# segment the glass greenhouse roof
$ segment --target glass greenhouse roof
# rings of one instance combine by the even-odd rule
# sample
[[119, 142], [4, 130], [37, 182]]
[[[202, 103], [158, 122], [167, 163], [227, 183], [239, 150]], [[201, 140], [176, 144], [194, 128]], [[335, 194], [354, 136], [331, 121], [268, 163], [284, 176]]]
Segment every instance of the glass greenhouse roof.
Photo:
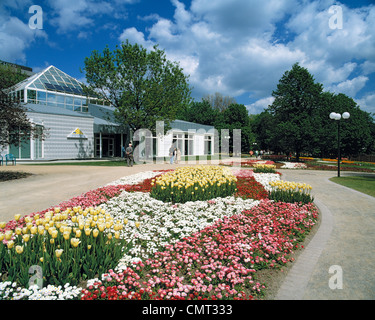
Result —
[[17, 84], [13, 89], [15, 91], [26, 89], [45, 90], [64, 93], [85, 96], [81, 84], [77, 80], [70, 76], [53, 66], [51, 66], [46, 69], [32, 76]]

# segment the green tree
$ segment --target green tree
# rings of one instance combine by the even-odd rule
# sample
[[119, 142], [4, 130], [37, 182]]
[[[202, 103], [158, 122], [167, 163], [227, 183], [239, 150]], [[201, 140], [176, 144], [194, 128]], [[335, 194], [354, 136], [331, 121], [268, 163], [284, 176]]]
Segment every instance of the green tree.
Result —
[[171, 121], [175, 120], [177, 112], [191, 101], [191, 91], [187, 77], [177, 63], [167, 60], [165, 53], [156, 46], [149, 52], [141, 45], [136, 44], [132, 45], [128, 40], [112, 51], [106, 46], [101, 55], [97, 50], [93, 51], [90, 57], [86, 57], [84, 69], [88, 85], [86, 89], [88, 93], [95, 94], [115, 107], [115, 114], [119, 123], [130, 126], [134, 130], [143, 128], [155, 131], [156, 121], [163, 120], [167, 129]]
[[210, 104], [207, 101], [203, 100], [200, 102], [194, 102], [185, 108], [180, 110], [177, 116], [180, 120], [183, 120], [197, 123], [206, 125], [210, 125], [214, 126], [220, 115], [220, 112], [216, 109], [212, 108]]
[[329, 156], [337, 156], [337, 122], [329, 118], [329, 113], [334, 112], [341, 113], [350, 112], [350, 119], [340, 119], [340, 130], [341, 152], [343, 156], [356, 155], [360, 153], [371, 153], [374, 140], [373, 130], [374, 126], [374, 120], [370, 114], [360, 109], [356, 102], [351, 98], [342, 93], [336, 94], [329, 92], [322, 93], [322, 100], [320, 108], [320, 122], [321, 126], [319, 131], [318, 148], [322, 157]]
[[273, 103], [268, 108], [269, 113], [274, 116], [276, 125], [272, 133], [272, 140], [277, 141], [281, 149], [285, 152], [291, 151], [296, 153], [297, 161], [302, 151], [312, 152], [317, 139], [316, 130], [318, 115], [319, 98], [323, 88], [321, 84], [317, 83], [307, 69], [300, 66], [296, 62], [290, 71], [286, 71], [278, 83], [277, 88], [272, 94], [275, 99]]
[[275, 127], [275, 120], [268, 110], [265, 110], [259, 114], [255, 115], [251, 118], [251, 122], [250, 125], [252, 129], [255, 139], [256, 144], [256, 148], [263, 150], [271, 150], [275, 152], [283, 151], [279, 147], [278, 141], [273, 140], [276, 135], [273, 135], [273, 131]]
[[[40, 134], [28, 119], [26, 113], [26, 108], [22, 105], [20, 101], [16, 96], [12, 97], [10, 94], [12, 90], [11, 87], [21, 81], [28, 77], [21, 71], [21, 69], [6, 65], [0, 65], [0, 147], [5, 147], [9, 145], [22, 143], [22, 141], [30, 139], [30, 136]], [[46, 136], [44, 134], [42, 138]]]
[[231, 104], [221, 113], [216, 122], [215, 128], [219, 130], [225, 129], [229, 129], [229, 133], [230, 137], [229, 146], [231, 152], [233, 149], [233, 129], [241, 129], [241, 152], [248, 153], [252, 145], [255, 140], [253, 133], [250, 126], [250, 118], [248, 112], [246, 108], [243, 104]]

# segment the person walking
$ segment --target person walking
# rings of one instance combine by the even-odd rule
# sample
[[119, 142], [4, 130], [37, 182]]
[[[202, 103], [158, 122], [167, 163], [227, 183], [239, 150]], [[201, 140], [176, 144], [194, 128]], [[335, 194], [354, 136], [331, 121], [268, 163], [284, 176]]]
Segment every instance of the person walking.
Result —
[[173, 164], [174, 156], [174, 149], [175, 149], [173, 145], [174, 144], [172, 144], [169, 150], [170, 162], [170, 164]]
[[178, 164], [180, 162], [181, 158], [181, 152], [179, 148], [176, 148], [175, 151], [175, 163]]
[[132, 145], [130, 142], [129, 145], [126, 149], [125, 151], [127, 160], [127, 165], [132, 167], [133, 165], [134, 160], [133, 155], [133, 150]]

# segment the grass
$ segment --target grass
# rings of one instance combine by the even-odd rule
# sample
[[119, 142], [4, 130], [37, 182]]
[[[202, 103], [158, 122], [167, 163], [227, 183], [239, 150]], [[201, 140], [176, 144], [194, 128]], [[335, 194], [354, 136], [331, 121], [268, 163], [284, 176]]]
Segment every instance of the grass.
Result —
[[366, 194], [375, 197], [375, 176], [354, 176], [350, 177], [334, 177], [329, 180], [332, 181], [336, 183], [355, 190]]

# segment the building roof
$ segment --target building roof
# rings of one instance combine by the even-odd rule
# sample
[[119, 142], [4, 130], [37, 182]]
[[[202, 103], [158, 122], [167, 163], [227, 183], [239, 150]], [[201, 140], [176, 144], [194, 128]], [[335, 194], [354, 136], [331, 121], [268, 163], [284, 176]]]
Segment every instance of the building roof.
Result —
[[83, 89], [81, 83], [72, 77], [55, 67], [51, 65], [47, 68], [39, 72], [19, 83], [15, 85], [12, 89], [12, 91], [16, 91], [25, 89], [44, 90], [52, 91], [84, 96]]
[[78, 117], [85, 118], [94, 118], [91, 114], [77, 112], [63, 108], [51, 106], [47, 106], [38, 104], [33, 104], [29, 103], [25, 105], [27, 112], [39, 113], [57, 115], [61, 115]]
[[213, 133], [214, 127], [214, 126], [205, 125], [186, 121], [180, 120], [175, 120], [170, 123], [171, 128], [176, 130], [180, 130], [186, 132], [192, 131], [196, 131], [197, 133], [202, 132]]

